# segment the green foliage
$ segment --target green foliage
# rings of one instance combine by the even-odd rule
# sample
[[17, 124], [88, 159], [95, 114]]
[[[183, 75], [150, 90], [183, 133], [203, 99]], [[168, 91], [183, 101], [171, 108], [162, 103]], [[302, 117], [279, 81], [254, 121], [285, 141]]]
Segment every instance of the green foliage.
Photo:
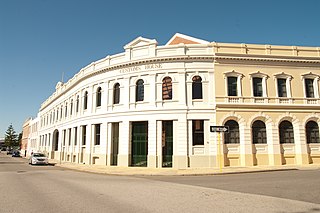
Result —
[[5, 146], [10, 147], [15, 147], [19, 146], [18, 136], [15, 131], [12, 125], [13, 124], [10, 124], [5, 134]]

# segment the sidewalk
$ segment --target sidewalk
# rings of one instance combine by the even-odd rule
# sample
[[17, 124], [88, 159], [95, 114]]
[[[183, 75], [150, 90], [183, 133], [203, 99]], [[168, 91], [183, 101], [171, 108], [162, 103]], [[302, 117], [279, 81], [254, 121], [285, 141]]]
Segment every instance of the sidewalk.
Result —
[[190, 168], [184, 169], [162, 168], [157, 168], [135, 167], [127, 167], [109, 166], [95, 165], [77, 164], [73, 163], [65, 162], [60, 163], [56, 161], [49, 161], [56, 166], [79, 171], [95, 173], [103, 174], [116, 175], [144, 176], [159, 176], [163, 175], [174, 176], [186, 176], [209, 175], [218, 175], [233, 174], [246, 173], [261, 172], [280, 171], [297, 170], [301, 170], [320, 169], [320, 165], [309, 165], [297, 166], [293, 165], [273, 166], [264, 166], [242, 167], [225, 167], [220, 170], [219, 168]]

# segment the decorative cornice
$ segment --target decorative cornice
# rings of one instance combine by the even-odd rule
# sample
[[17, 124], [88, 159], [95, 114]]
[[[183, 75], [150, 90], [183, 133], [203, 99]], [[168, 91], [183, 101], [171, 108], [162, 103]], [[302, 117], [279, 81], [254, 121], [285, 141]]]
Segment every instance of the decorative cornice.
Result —
[[[295, 59], [287, 58], [279, 59], [279, 57], [275, 58], [258, 57], [250, 56], [245, 57], [241, 56], [220, 56], [216, 55], [215, 58], [217, 60], [228, 60], [247, 61], [251, 61], [270, 62], [276, 62], [295, 63], [305, 63], [316, 64], [320, 64], [320, 57], [318, 58], [305, 58]], [[297, 58], [296, 56], [295, 58]]]

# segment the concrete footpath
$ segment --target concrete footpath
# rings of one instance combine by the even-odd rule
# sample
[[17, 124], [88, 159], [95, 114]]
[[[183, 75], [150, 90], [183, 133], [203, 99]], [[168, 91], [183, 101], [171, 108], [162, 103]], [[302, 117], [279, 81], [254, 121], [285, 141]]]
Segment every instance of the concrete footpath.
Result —
[[59, 162], [50, 160], [50, 164], [64, 168], [86, 172], [105, 174], [114, 175], [122, 175], [145, 176], [158, 176], [162, 175], [177, 176], [186, 176], [209, 175], [215, 175], [236, 174], [243, 173], [264, 172], [277, 171], [300, 170], [309, 170], [320, 169], [320, 165], [309, 165], [297, 166], [293, 165], [271, 166], [263, 166], [241, 167], [223, 167], [222, 169], [216, 168], [190, 168], [184, 169], [162, 168], [157, 168], [135, 167], [129, 167], [107, 166], [95, 165], [77, 164], [66, 162]]

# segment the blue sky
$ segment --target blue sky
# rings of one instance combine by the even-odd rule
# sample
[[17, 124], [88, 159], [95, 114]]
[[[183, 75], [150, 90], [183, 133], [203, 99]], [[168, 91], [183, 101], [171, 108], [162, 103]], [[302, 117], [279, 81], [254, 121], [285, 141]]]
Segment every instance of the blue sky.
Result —
[[270, 0], [266, 1], [250, 0], [218, 0], [134, 0], [27, 0], [0, 0], [0, 137], [4, 136], [8, 126], [12, 123], [17, 132], [21, 132], [23, 122], [29, 117], [35, 117], [42, 102], [54, 92], [56, 83], [60, 81], [63, 72], [65, 81], [69, 79], [81, 69], [92, 62], [110, 55], [123, 52], [123, 46], [139, 36], [156, 39], [160, 46], [164, 44], [177, 32], [210, 41], [237, 43], [249, 43], [306, 46], [320, 46], [320, 1], [314, 0], [299, 1], [293, 0]]

